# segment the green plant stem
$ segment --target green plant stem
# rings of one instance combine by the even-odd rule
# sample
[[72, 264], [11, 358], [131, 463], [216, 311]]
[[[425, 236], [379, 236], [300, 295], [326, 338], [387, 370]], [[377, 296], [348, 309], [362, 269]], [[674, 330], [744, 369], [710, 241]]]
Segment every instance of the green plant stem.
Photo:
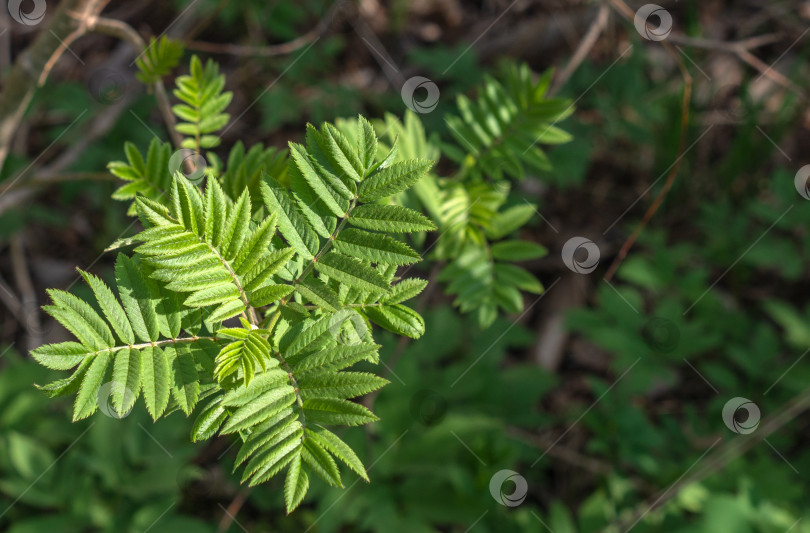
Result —
[[269, 323], [266, 329], [272, 334], [272, 332], [275, 326], [280, 318], [281, 314], [281, 309], [279, 308], [274, 314]]
[[[356, 207], [358, 198], [356, 196], [352, 200], [345, 214], [327, 241], [316, 254], [301, 274], [293, 283], [294, 286], [298, 285], [312, 270], [317, 260], [330, 250], [334, 241], [345, 226], [352, 211]], [[298, 383], [290, 366], [284, 357], [279, 351], [274, 354], [278, 358], [283, 369], [288, 372], [289, 381], [294, 390], [302, 424], [302, 427], [306, 428], [306, 419], [303, 406], [303, 399], [300, 393]], [[280, 316], [280, 309], [271, 320], [271, 324], [267, 329], [272, 329]], [[282, 300], [281, 305], [285, 304], [287, 300]], [[302, 440], [305, 438], [302, 433]]]
[[[376, 303], [371, 303], [349, 304], [344, 304], [342, 308], [358, 308], [379, 307], [385, 304], [378, 302]], [[320, 309], [318, 306], [312, 305], [304, 305], [305, 309], [312, 310]]]
[[298, 285], [311, 271], [314, 267], [315, 263], [326, 253], [331, 249], [334, 241], [345, 226], [351, 213], [357, 204], [358, 199], [356, 195], [352, 200], [345, 214], [342, 218], [334, 231], [323, 246], [316, 254], [301, 274], [293, 283], [293, 285]]
[[200, 242], [206, 246], [217, 257], [220, 262], [227, 270], [239, 292], [240, 297], [246, 308], [246, 315], [243, 311], [243, 316], [252, 324], [255, 326], [259, 326], [259, 321], [254, 308], [250, 304], [246, 293], [236, 273], [228, 262], [219, 252], [214, 246], [209, 243], [203, 238], [195, 234]]
[[88, 352], [85, 356], [94, 356], [99, 354], [108, 352], [113, 353], [125, 349], [141, 349], [151, 347], [157, 347], [172, 344], [176, 344], [196, 342], [200, 340], [207, 340], [216, 341], [216, 337], [200, 337], [195, 336], [191, 337], [175, 338], [143, 343], [117, 346], [107, 348], [93, 352]]

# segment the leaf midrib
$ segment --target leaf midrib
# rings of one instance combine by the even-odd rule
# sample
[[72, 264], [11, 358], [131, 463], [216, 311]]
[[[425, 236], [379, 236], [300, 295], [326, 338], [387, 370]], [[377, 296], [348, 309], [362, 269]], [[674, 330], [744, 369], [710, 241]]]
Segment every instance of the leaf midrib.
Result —
[[107, 352], [112, 353], [126, 349], [134, 349], [138, 350], [150, 347], [158, 347], [170, 344], [189, 343], [205, 340], [216, 341], [216, 337], [202, 336], [204, 337], [193, 336], [191, 337], [181, 337], [141, 343], [135, 344], [130, 344], [110, 347], [95, 351], [86, 352], [84, 356], [95, 356]]

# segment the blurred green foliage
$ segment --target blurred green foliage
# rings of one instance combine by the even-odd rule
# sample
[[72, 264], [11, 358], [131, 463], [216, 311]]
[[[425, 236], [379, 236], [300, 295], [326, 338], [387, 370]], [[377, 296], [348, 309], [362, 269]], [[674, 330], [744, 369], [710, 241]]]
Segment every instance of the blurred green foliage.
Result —
[[101, 415], [76, 423], [70, 423], [70, 402], [54, 402], [32, 387], [30, 383], [43, 383], [53, 377], [53, 373], [20, 356], [11, 348], [4, 352], [4, 365], [0, 380], [0, 528], [11, 533], [38, 533], [44, 531], [140, 532], [145, 530], [161, 532], [184, 531], [191, 533], [209, 533], [215, 530], [212, 525], [181, 510], [182, 488], [203, 473], [193, 462], [194, 446], [187, 441], [190, 423], [177, 417], [175, 424], [153, 425], [142, 405], [121, 420]]

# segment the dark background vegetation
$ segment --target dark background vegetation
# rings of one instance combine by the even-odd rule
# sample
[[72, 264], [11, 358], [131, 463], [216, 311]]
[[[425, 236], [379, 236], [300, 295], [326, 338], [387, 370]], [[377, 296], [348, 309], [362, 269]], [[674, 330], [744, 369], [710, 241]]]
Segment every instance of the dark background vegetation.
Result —
[[[515, 190], [539, 206], [539, 214], [522, 236], [548, 247], [548, 257], [526, 264], [550, 289], [542, 300], [526, 297], [527, 313], [501, 317], [483, 332], [439, 287], [417, 303], [428, 323], [425, 337], [398, 348], [394, 336], [382, 337], [391, 382], [373, 401], [381, 422], [345, 434], [370, 469], [371, 485], [350, 480], [342, 492], [317, 483], [301, 508], [288, 518], [283, 511], [280, 479], [249, 491], [230, 472], [234, 451], [228, 438], [192, 446], [187, 439], [191, 422], [178, 413], [153, 425], [141, 405], [121, 422], [99, 415], [71, 424], [69, 401], [52, 401], [31, 386], [51, 378], [26, 355], [29, 348], [64, 339], [64, 332], [37, 307], [45, 302], [45, 287], [75, 288], [75, 266], [101, 274], [111, 269], [113, 256], [101, 252], [131, 224], [124, 205], [109, 199], [117, 185], [105, 169], [107, 161], [121, 158], [125, 139], [145, 148], [153, 135], [168, 138], [152, 96], [134, 79], [133, 52], [126, 43], [92, 33], [71, 44], [25, 113], [0, 176], [0, 528], [16, 533], [47, 531], [170, 532], [261, 531], [580, 531], [765, 532], [810, 531], [808, 425], [810, 309], [807, 305], [810, 205], [794, 188], [794, 176], [807, 160], [810, 2], [660, 1], [676, 21], [668, 45], [642, 39], [612, 2], [603, 31], [557, 94], [576, 100], [576, 113], [562, 124], [576, 139], [549, 152], [555, 171], [525, 178]], [[229, 109], [235, 123], [222, 138], [225, 148], [237, 141], [283, 146], [302, 137], [304, 124], [362, 113], [373, 117], [406, 111], [398, 89], [412, 75], [428, 76], [442, 89], [438, 109], [421, 117], [428, 132], [449, 137], [441, 117], [502, 61], [524, 61], [536, 72], [565, 68], [599, 15], [601, 2], [428, 0], [331, 4], [320, 0], [112, 1], [104, 16], [126, 21], [145, 37], [165, 32], [195, 53], [218, 60], [235, 97]], [[602, 263], [591, 275], [573, 274], [559, 258], [563, 243], [581, 234], [599, 245]], [[516, 508], [503, 507], [490, 495], [489, 479], [501, 469], [515, 470], [528, 481], [528, 498]], [[720, 411], [735, 396], [758, 404], [763, 422], [748, 437], [731, 432]], [[4, 72], [43, 26], [24, 27], [5, 17], [0, 38], [0, 72]], [[673, 185], [611, 280], [604, 280], [612, 261], [662, 189], [674, 164], [680, 165]], [[686, 83], [677, 63], [681, 60], [694, 80], [687, 110], [680, 105]], [[683, 149], [679, 148], [684, 110], [689, 118]]]

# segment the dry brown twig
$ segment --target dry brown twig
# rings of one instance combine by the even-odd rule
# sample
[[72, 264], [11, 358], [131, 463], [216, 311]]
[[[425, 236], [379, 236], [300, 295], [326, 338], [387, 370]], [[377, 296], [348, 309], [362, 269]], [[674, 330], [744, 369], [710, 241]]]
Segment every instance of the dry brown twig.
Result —
[[20, 234], [18, 233], [12, 237], [10, 245], [11, 262], [16, 285], [21, 295], [20, 320], [26, 330], [28, 336], [27, 343], [27, 349], [34, 349], [43, 344], [36, 294], [30, 275]]
[[[106, 18], [95, 18], [89, 26], [89, 30], [114, 37], [129, 43], [138, 54], [146, 48], [146, 43], [137, 31], [128, 24], [122, 21]], [[160, 80], [150, 86], [155, 94], [159, 110], [167, 128], [173, 144], [178, 148], [181, 148], [182, 137], [176, 130], [176, 120], [171, 107], [165, 87]]]
[[[90, 142], [113, 126], [115, 121], [132, 98], [125, 98], [109, 108], [107, 113], [98, 116], [89, 127], [90, 134], [84, 136], [68, 150], [63, 153], [48, 167], [31, 169], [23, 175], [4, 184], [0, 189], [0, 213], [28, 198], [34, 190], [48, 184], [75, 179], [82, 179], [83, 174], [59, 174], [66, 168], [86, 149]], [[131, 45], [137, 53], [147, 47], [144, 39], [128, 24], [118, 20], [96, 16], [88, 17], [70, 11], [67, 16], [78, 20], [82, 30], [82, 35], [93, 32], [114, 37]], [[159, 81], [151, 86], [155, 94], [159, 110], [174, 145], [179, 147], [182, 139], [175, 127], [176, 122], [163, 82]], [[93, 173], [90, 179], [104, 179]]]
[[22, 304], [19, 298], [14, 291], [13, 292], [7, 282], [0, 275], [0, 302], [2, 302], [14, 317], [19, 317], [22, 313]]
[[[143, 49], [145, 43], [134, 30], [124, 23], [98, 16], [110, 0], [74, 0], [60, 5], [47, 31], [42, 31], [31, 46], [18, 57], [0, 95], [0, 168], [8, 152], [14, 132], [18, 129], [22, 116], [35, 90], [47, 79], [56, 63], [73, 42], [90, 32], [96, 31], [118, 37], [132, 44], [137, 51]], [[31, 169], [9, 181], [0, 190], [0, 197], [4, 197], [0, 205], [0, 212], [30, 196], [30, 189], [46, 183], [69, 164], [87, 146], [86, 137], [66, 152], [46, 171]], [[156, 84], [155, 90], [162, 113], [168, 127], [174, 141], [180, 142], [179, 134], [174, 131], [174, 119], [162, 84]], [[100, 124], [107, 129], [112, 125], [110, 118], [118, 115], [112, 112], [100, 119]], [[43, 176], [41, 180], [32, 180], [31, 176]], [[15, 193], [10, 197], [6, 193]]]
[[66, 11], [67, 15], [74, 20], [76, 25], [75, 29], [62, 39], [60, 39], [59, 45], [45, 63], [37, 82], [37, 86], [41, 87], [44, 83], [58, 60], [65, 51], [69, 50], [71, 44], [80, 37], [86, 33], [89, 26], [97, 17], [110, 0], [96, 0], [98, 1], [89, 2], [75, 11], [70, 9]]
[[754, 55], [751, 50], [780, 41], [781, 37], [775, 34], [760, 35], [739, 41], [729, 42], [719, 41], [710, 39], [689, 37], [673, 33], [667, 37], [667, 41], [691, 47], [721, 51], [733, 54], [739, 59], [760, 72], [761, 76], [767, 77], [784, 88], [793, 92], [803, 99], [807, 100], [807, 95], [801, 87]]
[[125, 95], [122, 99], [107, 108], [105, 113], [97, 115], [85, 128], [85, 134], [51, 162], [44, 166], [31, 169], [18, 179], [3, 183], [0, 187], [0, 214], [27, 201], [37, 190], [54, 183], [84, 179], [109, 179], [113, 177], [106, 173], [68, 173], [62, 172], [77, 160], [88, 146], [97, 139], [102, 136], [114, 125], [118, 118], [131, 101], [131, 95]]
[[[664, 185], [657, 195], [639, 223], [629, 237], [626, 239], [604, 277], [605, 281], [610, 281], [632, 247], [640, 234], [660, 207], [673, 184], [680, 168], [685, 150], [689, 119], [689, 105], [691, 100], [692, 84], [692, 78], [681, 56], [673, 46], [665, 41], [660, 41], [667, 51], [675, 60], [679, 68], [684, 81], [684, 87], [681, 105], [682, 109], [680, 134], [676, 160], [669, 170]], [[623, 0], [610, 0], [611, 3], [622, 16], [631, 21], [634, 17], [634, 13]]]
[[235, 519], [236, 516], [244, 504], [254, 487], [245, 487], [238, 492], [227, 508], [223, 507], [224, 513], [217, 529], [217, 533], [222, 533], [228, 530]]
[[[628, 525], [630, 530], [650, 512], [661, 507], [677, 495], [682, 488], [690, 484], [700, 482], [710, 475], [723, 469], [732, 461], [763, 440], [810, 407], [810, 389], [805, 389], [784, 405], [778, 414], [765, 421], [755, 434], [739, 437], [726, 443], [708, 456], [701, 467], [691, 473], [686, 472], [668, 488], [644, 503], [627, 516], [620, 517], [607, 527], [605, 531], [623, 531]], [[689, 98], [691, 94], [692, 79], [679, 55], [671, 44], [661, 41], [668, 52], [675, 58], [684, 77], [685, 83], [682, 106], [681, 134], [677, 160], [669, 172], [665, 184], [631, 235], [625, 242], [607, 273], [605, 279], [610, 279], [641, 232], [658, 209], [671, 188], [678, 171], [684, 150], [686, 128], [688, 124]], [[691, 40], [681, 39], [682, 44], [729, 50], [742, 58], [746, 54], [755, 59], [753, 64], [762, 74], [788, 88], [794, 84], [779, 74], [774, 72], [747, 50], [770, 41], [770, 37], [763, 36], [738, 43], [730, 43], [722, 44], [706, 40]], [[625, 18], [632, 20], [634, 13], [622, 0], [609, 0]], [[721, 440], [717, 439], [713, 447]]]
[[[26, 110], [37, 88], [42, 86], [56, 63], [74, 41], [86, 31], [87, 23], [104, 9], [109, 0], [67, 0], [60, 4], [48, 24], [47, 31], [41, 31], [27, 49], [18, 56], [4, 81], [3, 90], [0, 94], [0, 168], [2, 168]], [[4, 284], [1, 298], [10, 310], [18, 309], [16, 314], [28, 332], [29, 344], [37, 345], [39, 333], [39, 317], [35, 310], [31, 312], [31, 306], [36, 307], [36, 300], [19, 241], [14, 237], [11, 248], [12, 263], [17, 284], [23, 294], [21, 300]], [[18, 176], [0, 191], [1, 196], [17, 183], [22, 176]]]
[[554, 82], [548, 94], [553, 96], [569, 79], [591, 51], [608, 24], [609, 12], [610, 10], [608, 4], [602, 3], [595, 19], [586, 34], [580, 42], [574, 54]]
[[667, 40], [674, 43], [695, 48], [733, 52], [740, 50], [751, 50], [780, 41], [782, 37], [776, 34], [765, 34], [752, 37], [739, 41], [722, 41], [711, 39], [695, 37], [690, 37], [675, 33], [668, 34]]
[[255, 46], [224, 43], [215, 43], [200, 41], [189, 41], [183, 44], [187, 49], [201, 51], [210, 53], [252, 57], [271, 57], [289, 54], [302, 48], [323, 36], [338, 17], [347, 4], [346, 0], [338, 0], [332, 5], [324, 16], [312, 30], [286, 43], [262, 46]]
[[[605, 276], [605, 280], [609, 281], [613, 276], [640, 234], [660, 207], [666, 195], [671, 188], [679, 170], [684, 153], [689, 114], [689, 105], [692, 87], [692, 79], [680, 55], [668, 41], [659, 41], [676, 61], [684, 79], [685, 83], [682, 102], [682, 110], [681, 131], [676, 161], [671, 168], [664, 185], [630, 236], [623, 244]], [[689, 38], [670, 34], [667, 39], [690, 46], [723, 50], [736, 54], [740, 59], [757, 69], [764, 76], [797, 93], [802, 99], [806, 99], [804, 92], [791, 81], [767, 65], [748, 50], [774, 42], [774, 36], [764, 35], [736, 42], [726, 43], [707, 39]], [[635, 14], [623, 0], [608, 0], [625, 19], [632, 21]]]

